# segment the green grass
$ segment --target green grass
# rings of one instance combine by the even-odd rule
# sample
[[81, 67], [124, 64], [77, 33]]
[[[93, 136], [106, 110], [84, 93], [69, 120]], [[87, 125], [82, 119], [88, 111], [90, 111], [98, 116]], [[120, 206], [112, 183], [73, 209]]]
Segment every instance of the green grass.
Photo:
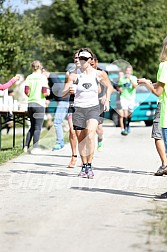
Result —
[[167, 221], [166, 217], [167, 213], [167, 209], [166, 205], [161, 205], [163, 204], [162, 202], [158, 202], [158, 205], [156, 205], [154, 210], [150, 212], [153, 218], [154, 219], [147, 224], [151, 227], [150, 228], [149, 235], [152, 236], [152, 240], [159, 240], [158, 237], [161, 238], [161, 242], [167, 245]]
[[11, 147], [13, 146], [13, 136], [9, 135], [2, 135], [1, 138], [1, 143], [0, 160], [0, 164], [2, 164], [18, 156], [23, 153], [22, 146], [22, 135], [17, 135], [16, 138], [15, 144], [15, 148]]

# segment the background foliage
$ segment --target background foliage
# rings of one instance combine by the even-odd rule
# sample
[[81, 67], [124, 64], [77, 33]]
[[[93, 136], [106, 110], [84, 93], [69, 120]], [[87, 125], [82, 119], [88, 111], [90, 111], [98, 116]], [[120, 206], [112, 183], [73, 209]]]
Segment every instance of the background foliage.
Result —
[[97, 55], [100, 62], [112, 62], [118, 59], [123, 59], [129, 62], [133, 65], [135, 74], [140, 77], [143, 76], [156, 80], [156, 74], [159, 62], [159, 56], [163, 39], [167, 34], [167, 0], [127, 0], [126, 2], [114, 0], [55, 0], [51, 6], [42, 6], [32, 11], [26, 11], [22, 16], [15, 12], [11, 12], [10, 8], [1, 10], [0, 23], [0, 75], [6, 77], [18, 71], [28, 73], [30, 62], [38, 57], [50, 71], [65, 71], [65, 66], [72, 61], [72, 55], [75, 50], [81, 47], [90, 47]]
[[[12, 11], [10, 7], [6, 9], [2, 7], [0, 10], [1, 11], [0, 20], [0, 72], [1, 82], [5, 81], [17, 73], [21, 73], [26, 74], [30, 71], [30, 66], [32, 61], [37, 58], [41, 59], [40, 55], [44, 56], [52, 51], [55, 43], [55, 39], [50, 34], [45, 38], [41, 29], [38, 18], [35, 14], [31, 13], [30, 15], [20, 15], [17, 13]], [[47, 45], [50, 44], [50, 47]]]

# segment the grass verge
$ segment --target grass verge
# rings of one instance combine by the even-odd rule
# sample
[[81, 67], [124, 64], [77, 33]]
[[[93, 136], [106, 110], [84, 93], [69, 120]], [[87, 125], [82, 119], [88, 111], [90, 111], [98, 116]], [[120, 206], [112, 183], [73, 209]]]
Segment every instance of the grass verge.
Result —
[[[12, 159], [22, 154], [23, 153], [22, 142], [22, 136], [21, 134], [17, 134], [16, 136], [15, 143], [15, 148], [12, 148], [13, 144], [13, 135], [2, 135], [1, 138], [1, 142], [0, 161], [0, 165], [7, 162]], [[40, 146], [45, 149], [52, 149], [56, 142], [55, 131], [54, 127], [52, 127], [48, 132], [48, 130], [44, 128], [42, 131], [40, 138]], [[66, 144], [68, 141], [68, 132], [65, 132], [64, 135], [64, 139]]]
[[2, 135], [1, 139], [1, 143], [0, 160], [0, 164], [2, 164], [18, 156], [23, 153], [22, 144], [22, 135], [17, 135], [16, 139], [16, 143], [15, 148], [12, 148], [13, 144], [13, 136], [9, 135]]

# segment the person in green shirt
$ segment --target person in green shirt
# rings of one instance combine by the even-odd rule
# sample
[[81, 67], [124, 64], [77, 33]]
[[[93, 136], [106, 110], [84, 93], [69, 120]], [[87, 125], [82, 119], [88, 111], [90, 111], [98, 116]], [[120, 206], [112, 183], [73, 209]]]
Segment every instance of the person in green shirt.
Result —
[[[156, 83], [152, 83], [150, 80], [143, 78], [138, 79], [137, 81], [140, 86], [141, 83], [141, 85], [145, 84], [154, 94], [160, 97], [161, 108], [160, 109], [160, 126], [162, 129], [162, 133], [164, 141], [165, 146], [165, 150], [162, 149], [163, 153], [166, 149], [166, 154], [167, 152], [167, 36], [163, 41], [162, 49], [161, 51], [160, 58], [160, 62], [157, 74], [157, 81]], [[159, 196], [155, 197], [155, 200], [163, 200], [167, 201], [167, 191]], [[162, 173], [167, 175], [167, 165], [162, 168], [163, 169]]]
[[131, 118], [132, 113], [134, 109], [135, 103], [136, 93], [137, 81], [137, 77], [133, 75], [132, 76], [133, 69], [131, 65], [128, 65], [125, 70], [125, 75], [121, 78], [120, 79], [118, 83], [118, 90], [120, 93], [120, 101], [121, 109], [119, 110], [120, 116], [120, 120], [121, 134], [124, 135], [128, 135], [129, 131], [130, 133], [130, 128], [129, 126]]
[[32, 154], [36, 154], [40, 153], [38, 148], [40, 135], [44, 119], [45, 111], [46, 98], [44, 98], [50, 94], [50, 92], [48, 86], [48, 81], [46, 77], [42, 73], [43, 66], [42, 65], [40, 61], [36, 60], [32, 62], [32, 74], [28, 75], [26, 79], [25, 89], [25, 93], [28, 97], [28, 113], [30, 120], [30, 128], [27, 134], [26, 138], [26, 142], [24, 148], [24, 152], [26, 152], [30, 151], [29, 149], [32, 138], [33, 140], [33, 148], [31, 152]]

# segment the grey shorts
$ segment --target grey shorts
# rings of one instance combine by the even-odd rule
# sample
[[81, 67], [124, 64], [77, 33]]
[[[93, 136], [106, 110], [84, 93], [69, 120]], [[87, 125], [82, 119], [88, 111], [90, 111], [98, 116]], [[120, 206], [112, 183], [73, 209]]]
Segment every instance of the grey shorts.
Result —
[[99, 121], [99, 117], [100, 109], [99, 105], [95, 106], [89, 108], [85, 108], [75, 107], [75, 111], [72, 115], [72, 118], [74, 130], [81, 130], [86, 128], [86, 126], [87, 120], [92, 119], [97, 119], [95, 120]]
[[155, 139], [162, 139], [162, 131], [160, 125], [160, 111], [161, 105], [162, 104], [158, 103], [157, 108], [155, 112], [154, 120], [153, 121], [152, 132], [151, 137]]

